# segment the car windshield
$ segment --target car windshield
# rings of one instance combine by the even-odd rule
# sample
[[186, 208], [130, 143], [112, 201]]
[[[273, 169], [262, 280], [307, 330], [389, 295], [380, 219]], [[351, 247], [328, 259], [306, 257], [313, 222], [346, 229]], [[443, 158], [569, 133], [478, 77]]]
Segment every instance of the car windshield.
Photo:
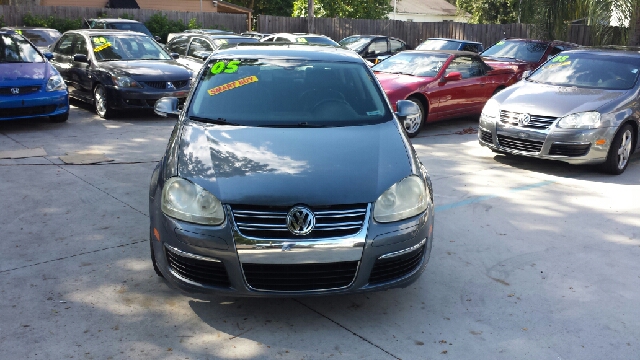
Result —
[[324, 45], [334, 46], [338, 46], [338, 43], [337, 43], [331, 39], [326, 37], [297, 37], [295, 42], [302, 43], [306, 43]]
[[538, 42], [519, 40], [502, 40], [486, 50], [480, 55], [493, 58], [503, 58], [519, 60], [530, 62], [538, 62], [544, 54], [549, 44], [542, 42]]
[[428, 39], [428, 40], [419, 45], [415, 50], [457, 50], [461, 47], [459, 42], [439, 39]]
[[2, 34], [0, 43], [0, 63], [41, 63], [45, 61], [43, 57], [38, 52], [31, 43], [18, 35]]
[[402, 52], [387, 59], [379, 63], [372, 68], [373, 71], [426, 77], [435, 77], [450, 56], [449, 54], [406, 52]]
[[392, 119], [392, 115], [387, 105], [382, 92], [368, 72], [366, 65], [359, 63], [314, 61], [298, 59], [263, 59], [213, 59], [206, 65], [193, 94], [188, 113], [191, 119], [240, 125], [274, 127], [325, 127], [364, 125], [380, 123]]
[[44, 47], [49, 45], [56, 41], [61, 35], [57, 30], [51, 29], [19, 29], [15, 31], [25, 37], [35, 45], [40, 47]]
[[153, 36], [146, 26], [140, 23], [131, 23], [127, 22], [125, 23], [109, 23], [107, 24], [107, 28], [112, 29], [124, 30], [128, 30], [143, 33], [149, 36]]
[[633, 88], [637, 80], [640, 67], [640, 58], [636, 57], [618, 56], [588, 53], [561, 53], [546, 63], [528, 77], [526, 80], [530, 81], [553, 85], [614, 90], [625, 90]]
[[95, 56], [98, 61], [129, 60], [167, 60], [171, 58], [159, 45], [148, 36], [124, 35], [96, 35], [91, 37], [91, 43]]
[[340, 41], [339, 44], [340, 45], [348, 49], [356, 51], [360, 51], [363, 48], [370, 42], [372, 38], [364, 37], [349, 37]]

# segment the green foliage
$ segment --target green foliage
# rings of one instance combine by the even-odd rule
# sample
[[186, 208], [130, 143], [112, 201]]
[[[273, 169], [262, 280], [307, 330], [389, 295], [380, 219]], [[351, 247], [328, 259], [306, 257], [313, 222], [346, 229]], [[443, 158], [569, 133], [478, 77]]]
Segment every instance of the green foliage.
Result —
[[459, 9], [465, 11], [471, 15], [470, 23], [483, 24], [505, 24], [517, 22], [519, 0], [457, 0], [456, 5]]
[[47, 17], [39, 16], [35, 16], [30, 13], [28, 13], [23, 16], [23, 22], [24, 26], [43, 27], [52, 28], [57, 30], [62, 33], [71, 30], [78, 29], [82, 28], [82, 24], [83, 20], [79, 18], [75, 19], [64, 19], [56, 18], [52, 16]]
[[202, 24], [198, 22], [196, 18], [191, 18], [193, 19], [190, 19], [188, 24], [187, 27], [189, 29], [200, 29], [202, 28]]
[[[390, 1], [386, 0], [314, 0], [314, 17], [344, 18], [361, 19], [386, 19], [389, 13], [393, 11], [393, 7]], [[307, 0], [294, 0], [292, 16], [297, 17], [307, 17], [308, 4]]]
[[228, 2], [241, 6], [252, 9], [253, 11], [253, 16], [262, 15], [287, 16], [291, 16], [293, 9], [293, 4], [294, 0], [228, 0]]
[[2, 27], [6, 26], [4, 19], [4, 17], [2, 14], [0, 17], [0, 27]]
[[120, 15], [119, 14], [118, 18], [123, 19], [133, 20], [137, 20], [133, 14], [124, 13]]
[[159, 12], [151, 16], [148, 21], [145, 22], [145, 25], [150, 31], [154, 36], [159, 36], [162, 42], [166, 42], [167, 36], [170, 33], [175, 33], [184, 31], [188, 27], [181, 21], [169, 20], [167, 15]]

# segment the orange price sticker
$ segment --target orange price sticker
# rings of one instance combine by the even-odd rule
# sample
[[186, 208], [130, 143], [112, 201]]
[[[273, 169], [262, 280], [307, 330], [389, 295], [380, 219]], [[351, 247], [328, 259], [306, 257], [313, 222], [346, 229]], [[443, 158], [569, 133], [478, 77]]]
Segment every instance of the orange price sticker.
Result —
[[209, 95], [214, 96], [226, 91], [250, 84], [258, 81], [258, 78], [255, 76], [249, 76], [244, 78], [224, 84], [208, 90]]

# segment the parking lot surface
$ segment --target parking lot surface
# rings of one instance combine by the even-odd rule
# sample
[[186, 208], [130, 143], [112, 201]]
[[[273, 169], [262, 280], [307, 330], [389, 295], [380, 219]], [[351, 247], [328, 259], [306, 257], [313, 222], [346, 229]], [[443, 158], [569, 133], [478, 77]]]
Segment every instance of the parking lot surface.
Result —
[[[74, 102], [68, 123], [52, 124], [45, 120], [0, 123], [0, 210], [0, 359], [261, 359], [272, 358], [295, 359], [640, 359], [640, 154], [633, 155], [627, 171], [618, 177], [602, 174], [593, 168], [495, 154], [477, 144], [477, 118], [455, 120], [426, 126], [412, 143], [432, 176], [436, 207], [433, 251], [426, 272], [411, 287], [370, 294], [329, 297], [278, 299], [216, 297], [197, 299], [181, 294], [155, 275], [149, 257], [148, 185], [151, 172], [162, 155], [175, 121], [146, 114], [129, 114], [115, 120], [101, 120], [86, 106]], [[41, 148], [47, 156], [16, 158], [30, 154], [24, 150]]]

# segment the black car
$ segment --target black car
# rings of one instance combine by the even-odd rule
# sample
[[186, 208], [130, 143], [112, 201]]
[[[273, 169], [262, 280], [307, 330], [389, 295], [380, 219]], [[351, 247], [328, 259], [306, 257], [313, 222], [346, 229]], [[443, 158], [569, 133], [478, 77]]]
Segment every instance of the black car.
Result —
[[395, 54], [402, 51], [410, 49], [405, 42], [399, 39], [391, 37], [376, 35], [354, 35], [343, 39], [338, 43], [342, 46], [356, 52], [362, 57], [370, 62], [375, 63], [377, 58], [384, 58]]
[[11, 32], [19, 34], [26, 38], [42, 52], [47, 52], [49, 51], [48, 47], [58, 39], [60, 38], [61, 34], [58, 30], [48, 28], [40, 27], [4, 27], [0, 30], [12, 31]]
[[234, 35], [209, 35], [202, 33], [182, 33], [176, 35], [166, 44], [166, 48], [172, 53], [179, 54], [178, 62], [187, 67], [195, 73], [199, 71], [207, 57], [213, 52], [229, 44], [246, 43], [257, 43], [259, 39], [244, 36]]
[[126, 30], [144, 33], [145, 34], [153, 38], [157, 41], [161, 40], [159, 36], [154, 36], [147, 27], [143, 24], [135, 20], [123, 19], [115, 18], [117, 19], [109, 18], [102, 18], [100, 19], [91, 19], [85, 20], [85, 26], [90, 29], [105, 29]]
[[89, 29], [68, 31], [51, 47], [53, 58], [51, 62], [61, 74], [69, 89], [70, 97], [95, 104], [97, 114], [104, 118], [114, 116], [116, 111], [126, 109], [152, 109], [156, 100], [168, 96], [186, 98], [190, 88], [192, 72], [179, 63], [156, 42], [147, 35], [130, 31]]

